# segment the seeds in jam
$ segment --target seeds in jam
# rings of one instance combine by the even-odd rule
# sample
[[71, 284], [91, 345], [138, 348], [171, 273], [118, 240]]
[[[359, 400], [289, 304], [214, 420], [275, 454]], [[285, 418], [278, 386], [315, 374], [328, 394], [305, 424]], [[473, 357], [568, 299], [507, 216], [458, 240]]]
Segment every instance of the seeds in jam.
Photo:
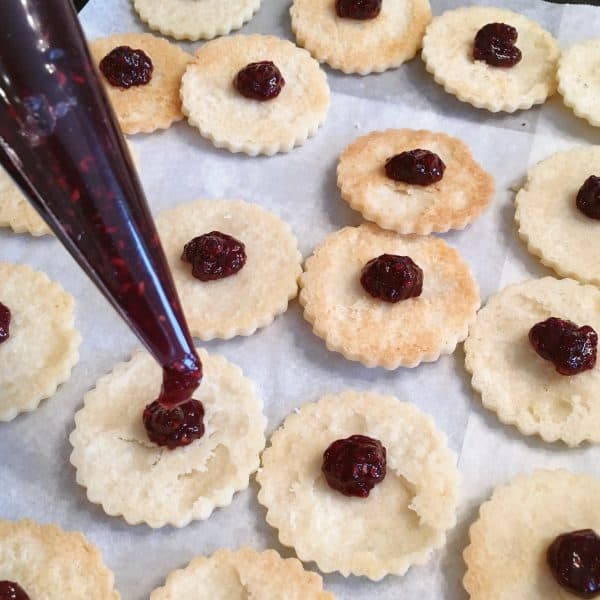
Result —
[[11, 313], [9, 308], [0, 302], [0, 344], [8, 340], [9, 336], [9, 332], [11, 317]]
[[519, 48], [515, 46], [518, 36], [518, 32], [515, 27], [502, 23], [490, 23], [481, 28], [476, 35], [474, 44], [473, 55], [473, 59], [483, 61], [492, 66], [509, 68], [514, 66], [522, 60], [522, 54]]
[[170, 449], [187, 445], [203, 436], [205, 429], [203, 421], [204, 409], [200, 401], [192, 399], [172, 409], [167, 409], [157, 400], [146, 406], [143, 413], [143, 420], [149, 439], [160, 446], [166, 446]]
[[239, 92], [245, 97], [261, 101], [266, 101], [276, 98], [280, 93], [285, 84], [285, 80], [276, 65], [270, 61], [263, 61], [249, 64], [238, 72], [234, 80], [234, 85]]
[[363, 435], [353, 435], [347, 438], [334, 441], [325, 451], [323, 456], [322, 471], [329, 486], [347, 496], [367, 497], [374, 486], [382, 482], [386, 474], [386, 450], [380, 441]]
[[388, 159], [385, 164], [385, 170], [387, 177], [394, 180], [416, 185], [426, 186], [440, 181], [443, 177], [446, 166], [438, 155], [427, 150], [419, 149], [409, 151], [405, 151]]
[[365, 20], [372, 19], [378, 16], [380, 13], [382, 5], [382, 0], [337, 0], [335, 5], [337, 15], [342, 18], [347, 18], [359, 20]]
[[600, 177], [591, 175], [584, 183], [579, 190], [576, 199], [576, 205], [579, 210], [588, 217], [594, 219], [600, 219]]
[[110, 84], [116, 87], [129, 88], [133, 86], [147, 85], [151, 79], [153, 71], [153, 64], [151, 59], [142, 49], [133, 49], [128, 46], [119, 46], [115, 48], [100, 61], [99, 68]]
[[551, 317], [533, 326], [529, 333], [529, 339], [536, 352], [543, 358], [552, 362], [558, 372], [562, 375], [570, 376], [593, 368], [596, 362], [598, 337], [596, 331], [590, 326], [579, 327], [571, 321]]
[[580, 598], [594, 598], [600, 595], [600, 539], [592, 529], [585, 529], [560, 535], [552, 542], [547, 551], [547, 561], [552, 573], [559, 585], [569, 592]]
[[360, 281], [363, 288], [372, 296], [387, 302], [394, 303], [410, 298], [420, 296], [422, 292], [423, 280], [423, 270], [413, 262], [410, 257], [384, 254], [367, 262], [362, 271]]
[[19, 584], [11, 581], [3, 580], [5, 581], [0, 581], [0, 600], [30, 600], [28, 595]]
[[201, 281], [206, 281], [222, 279], [230, 276], [240, 271], [246, 263], [245, 245], [235, 238], [218, 231], [214, 231], [194, 238], [185, 245], [181, 259], [192, 264], [192, 275]]

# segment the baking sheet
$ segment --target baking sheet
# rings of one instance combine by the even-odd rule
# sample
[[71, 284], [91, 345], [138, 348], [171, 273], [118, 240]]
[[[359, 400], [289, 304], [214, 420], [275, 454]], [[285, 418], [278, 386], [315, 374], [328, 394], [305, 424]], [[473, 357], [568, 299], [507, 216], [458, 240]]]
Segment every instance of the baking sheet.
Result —
[[[368, 77], [346, 76], [326, 68], [333, 93], [329, 118], [316, 137], [286, 156], [251, 158], [216, 149], [183, 122], [164, 132], [130, 137], [138, 154], [142, 180], [153, 212], [200, 197], [242, 198], [259, 203], [291, 224], [305, 257], [331, 231], [363, 220], [340, 199], [334, 173], [339, 152], [358, 135], [390, 127], [421, 127], [458, 136], [470, 146], [477, 160], [496, 177], [497, 191], [490, 209], [467, 230], [443, 235], [471, 265], [484, 299], [508, 283], [551, 273], [526, 252], [513, 227], [513, 185], [522, 180], [529, 165], [559, 149], [582, 143], [600, 143], [600, 132], [574, 116], [556, 96], [542, 107], [510, 115], [494, 115], [459, 102], [434, 83], [418, 57], [399, 69]], [[196, 522], [183, 529], [132, 527], [88, 502], [68, 461], [70, 447], [67, 438], [84, 393], [118, 361], [125, 360], [140, 345], [55, 239], [37, 239], [3, 230], [0, 234], [0, 259], [31, 264], [62, 284], [77, 299], [76, 322], [83, 336], [81, 359], [68, 382], [36, 411], [0, 426], [0, 517], [11, 519], [28, 517], [84, 532], [102, 550], [106, 563], [115, 573], [118, 588], [125, 600], [145, 599], [172, 569], [182, 567], [195, 555], [247, 544], [259, 549], [273, 547], [286, 556], [294, 556], [291, 550], [281, 547], [256, 500], [256, 484], [236, 495], [230, 506], [216, 511], [208, 521]], [[265, 404], [269, 434], [294, 407], [346, 388], [369, 389], [411, 401], [433, 416], [459, 458], [462, 481], [458, 526], [450, 533], [446, 549], [437, 552], [426, 566], [412, 568], [404, 578], [389, 576], [377, 584], [361, 578], [324, 575], [325, 586], [340, 598], [419, 599], [464, 600], [467, 596], [460, 583], [464, 570], [460, 554], [467, 542], [467, 530], [480, 504], [494, 487], [536, 467], [560, 467], [600, 474], [600, 448], [569, 449], [526, 438], [485, 411], [467, 383], [462, 346], [453, 355], [411, 370], [387, 371], [362, 367], [328, 351], [303, 319], [296, 301], [283, 316], [251, 337], [205, 344], [210, 352], [222, 354], [239, 365], [254, 382]], [[599, 8], [550, 4], [537, 0], [514, 0], [500, 3], [538, 20], [565, 45], [600, 34]], [[90, 38], [117, 32], [144, 30], [127, 0], [90, 0], [81, 17]], [[274, 34], [291, 40], [287, 0], [264, 0], [262, 9], [242, 31]], [[463, 3], [431, 0], [434, 15]], [[190, 52], [201, 44], [181, 43]]]

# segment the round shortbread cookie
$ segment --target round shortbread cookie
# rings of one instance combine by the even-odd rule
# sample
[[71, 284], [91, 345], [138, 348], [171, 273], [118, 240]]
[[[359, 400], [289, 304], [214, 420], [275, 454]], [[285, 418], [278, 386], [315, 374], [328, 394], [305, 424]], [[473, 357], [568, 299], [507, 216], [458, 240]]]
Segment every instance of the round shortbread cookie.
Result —
[[[387, 574], [403, 575], [411, 565], [424, 564], [433, 550], [444, 546], [447, 529], [454, 527], [458, 478], [455, 455], [447, 448], [445, 435], [437, 430], [431, 418], [420, 412], [415, 406], [392, 397], [366, 392], [346, 391], [338, 395], [325, 396], [315, 403], [307, 404], [286, 418], [281, 428], [273, 434], [270, 446], [262, 454], [262, 466], [256, 477], [260, 487], [257, 500], [267, 508], [266, 522], [279, 530], [280, 543], [293, 547], [301, 561], [315, 561], [321, 571], [365, 576], [377, 581]], [[385, 479], [371, 490], [367, 498], [348, 497], [329, 487], [321, 471], [324, 450], [334, 441], [354, 434], [367, 435], [379, 440], [387, 450], [387, 473]]]
[[[297, 246], [297, 242], [289, 226], [276, 216], [257, 205], [238, 200], [199, 200], [194, 202], [180, 205], [162, 213], [156, 219], [157, 226], [188, 324], [192, 335], [206, 341], [215, 338], [228, 339], [238, 335], [251, 335], [259, 328], [269, 325], [276, 316], [286, 311], [289, 301], [297, 296], [297, 281], [302, 271], [301, 264], [302, 258]], [[180, 259], [185, 245], [194, 238], [215, 230], [230, 235], [244, 244], [247, 257], [246, 263], [240, 271], [223, 279], [211, 281], [201, 281], [192, 276], [192, 265]]]
[[[279, 152], [288, 152], [315, 134], [325, 119], [330, 101], [330, 93], [325, 74], [308, 52], [285, 40], [265, 35], [237, 35], [211, 41], [200, 48], [183, 76], [181, 90], [183, 109], [190, 124], [194, 126], [217, 147], [254, 156], [259, 154], [272, 155]], [[277, 98], [262, 102], [244, 97], [236, 89], [233, 82], [238, 72], [249, 63], [271, 60], [279, 69], [286, 82]]]
[[397, 67], [414, 57], [420, 47], [426, 26], [431, 20], [431, 8], [428, 0], [387, 0], [383, 2], [380, 14], [374, 19], [360, 20], [337, 17], [334, 0], [294, 0], [290, 10], [292, 29], [296, 37], [297, 43], [307, 49], [316, 59], [344, 72], [364, 75]]
[[211, 39], [220, 35], [226, 35], [232, 31], [240, 28], [253, 17], [260, 7], [261, 0], [229, 0], [225, 2], [221, 0], [133, 0], [133, 5], [139, 16], [150, 28], [175, 38], [196, 41], [202, 39]]
[[[556, 91], [556, 68], [560, 53], [558, 42], [537, 23], [517, 13], [493, 7], [471, 6], [448, 11], [433, 19], [424, 36], [422, 56], [428, 71], [433, 74], [435, 81], [460, 100], [493, 112], [503, 111], [508, 112], [530, 108], [534, 105], [542, 103]], [[522, 51], [522, 61], [510, 68], [495, 67], [473, 59], [473, 47], [476, 34], [485, 24], [500, 22], [516, 27], [518, 34], [516, 46]]]
[[[367, 219], [375, 222], [381, 227], [403, 233], [428, 234], [432, 232], [445, 232], [451, 229], [461, 229], [478, 217], [487, 206], [494, 191], [494, 179], [476, 163], [466, 145], [459, 140], [444, 134], [420, 130], [402, 129], [370, 133], [357, 139], [343, 151], [337, 170], [337, 179], [342, 198]], [[402, 152], [416, 149], [425, 149], [438, 154], [446, 166], [442, 181], [426, 186], [413, 185], [393, 180], [386, 176], [385, 167], [386, 160]]]
[[102, 80], [123, 131], [128, 134], [149, 133], [159, 129], [166, 129], [175, 122], [183, 119], [179, 90], [183, 74], [192, 57], [177, 46], [164, 39], [145, 33], [123, 33], [90, 41], [90, 48], [97, 66], [104, 57], [116, 47], [124, 45], [143, 50], [151, 59], [154, 67], [150, 82], [145, 85], [133, 86], [127, 89], [111, 85], [99, 71]]
[[157, 445], [149, 440], [142, 421], [143, 408], [155, 399], [160, 389], [162, 373], [159, 366], [147, 352], [138, 351], [129, 362], [118, 364], [112, 373], [99, 379], [94, 389], [84, 396], [84, 406], [75, 416], [75, 428], [70, 437], [73, 450], [70, 460], [77, 470], [77, 482], [87, 488], [88, 500], [101, 505], [110, 516], [122, 516], [131, 525], [144, 522], [154, 528], [170, 525], [183, 528], [193, 520], [207, 519], [215, 508], [229, 505], [235, 492], [247, 488], [250, 475], [259, 467], [259, 454], [265, 443], [264, 432], [266, 420], [262, 413], [262, 404], [252, 385], [239, 368], [220, 356], [210, 356], [203, 349], [198, 350], [204, 369], [204, 379], [193, 397], [202, 402], [205, 412], [204, 423], [206, 430], [203, 437], [186, 446], [171, 450]]
[[[442, 354], [452, 353], [459, 342], [466, 338], [469, 324], [474, 320], [479, 301], [478, 287], [467, 265], [456, 251], [441, 239], [432, 237], [400, 236], [369, 223], [357, 227], [347, 227], [330, 235], [315, 249], [314, 254], [305, 262], [305, 271], [300, 279], [301, 292], [298, 300], [304, 308], [304, 318], [312, 324], [314, 333], [325, 340], [328, 348], [368, 367], [380, 366], [389, 369], [415, 366], [422, 362], [433, 362]], [[372, 297], [363, 288], [360, 282], [361, 271], [366, 263], [382, 254], [392, 254], [411, 257], [424, 272], [422, 295], [392, 304]]]
[[577, 597], [566, 591], [556, 582], [546, 561], [547, 548], [558, 535], [587, 528], [600, 532], [600, 511], [597, 500], [600, 489], [600, 481], [592, 476], [571, 473], [565, 470], [536, 470], [530, 475], [519, 476], [506, 485], [496, 488], [490, 500], [481, 505], [478, 519], [470, 528], [470, 544], [462, 554], [468, 569], [462, 581], [472, 600], [573, 600]]
[[302, 565], [296, 558], [283, 559], [275, 550], [267, 550], [260, 553], [252, 549], [246, 547], [235, 551], [220, 549], [209, 557], [199, 556], [192, 560], [185, 569], [173, 571], [167, 578], [165, 585], [153, 591], [149, 600], [176, 600], [182, 598], [193, 600], [245, 600], [249, 598], [264, 600], [334, 600], [334, 595], [322, 589], [322, 579], [318, 574], [304, 570]]
[[74, 326], [74, 299], [58, 284], [50, 280], [46, 274], [35, 271], [28, 266], [0, 262], [0, 302], [10, 310], [11, 316], [8, 339], [0, 344], [0, 421], [10, 421], [20, 413], [34, 410], [42, 400], [52, 396], [58, 387], [70, 377], [71, 371], [79, 359], [78, 351], [81, 341], [81, 336]]
[[555, 154], [530, 169], [524, 187], [517, 193], [515, 219], [519, 228], [519, 234], [526, 243], [529, 251], [540, 258], [541, 262], [563, 277], [570, 277], [586, 283], [600, 284], [600, 222], [585, 215], [576, 206], [576, 197], [579, 189], [590, 175], [600, 176], [600, 146], [586, 146]]
[[465, 342], [466, 368], [472, 375], [472, 386], [481, 394], [483, 405], [496, 413], [503, 423], [514, 425], [525, 435], [538, 435], [548, 442], [562, 440], [571, 447], [586, 441], [600, 442], [600, 405], [596, 399], [600, 386], [600, 365], [571, 377], [558, 374], [552, 362], [539, 357], [528, 338], [529, 331], [534, 325], [552, 316], [575, 322], [578, 326], [589, 325], [600, 333], [600, 290], [593, 286], [580, 284], [570, 279], [559, 280], [547, 277], [509, 286], [490, 298], [486, 306], [480, 310]]
[[41, 525], [29, 520], [25, 520], [13, 522], [0, 520], [0, 580], [18, 583], [32, 600], [120, 600], [120, 595], [114, 588], [114, 575], [104, 564], [99, 550], [93, 545], [79, 532], [66, 532], [54, 525]]
[[573, 45], [562, 54], [558, 64], [558, 91], [562, 95], [565, 105], [571, 108], [576, 115], [587, 120], [592, 125], [600, 127], [600, 37]]

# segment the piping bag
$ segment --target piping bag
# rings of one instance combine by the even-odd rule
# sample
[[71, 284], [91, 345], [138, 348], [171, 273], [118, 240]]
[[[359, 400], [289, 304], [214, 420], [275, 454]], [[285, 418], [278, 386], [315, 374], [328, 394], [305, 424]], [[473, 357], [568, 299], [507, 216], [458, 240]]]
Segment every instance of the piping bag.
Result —
[[138, 178], [111, 107], [91, 59], [79, 21], [70, 0], [0, 0], [0, 162], [77, 262], [126, 321], [163, 369], [163, 385], [158, 399], [165, 408], [172, 408], [190, 399], [202, 376], [202, 366], [194, 348], [159, 238]]

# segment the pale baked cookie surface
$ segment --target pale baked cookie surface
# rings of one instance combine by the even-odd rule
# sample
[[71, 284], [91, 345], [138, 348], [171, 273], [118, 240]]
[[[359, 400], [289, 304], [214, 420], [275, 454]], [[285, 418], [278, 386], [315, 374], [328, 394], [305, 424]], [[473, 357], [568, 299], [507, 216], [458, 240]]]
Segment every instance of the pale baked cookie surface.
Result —
[[518, 225], [520, 237], [526, 242], [529, 251], [563, 277], [570, 277], [586, 283], [600, 284], [600, 221], [587, 216], [576, 207], [576, 197], [579, 189], [590, 175], [600, 176], [600, 146], [586, 146], [555, 154], [531, 168], [524, 186], [517, 194], [515, 219]]
[[126, 134], [145, 133], [170, 127], [172, 123], [183, 119], [179, 94], [181, 79], [192, 57], [177, 46], [164, 39], [145, 33], [125, 33], [97, 39], [89, 43], [91, 51], [97, 67], [103, 58], [115, 48], [123, 45], [142, 50], [151, 58], [154, 67], [150, 82], [146, 85], [134, 86], [127, 89], [111, 85], [99, 71], [100, 78], [103, 82], [122, 129]]
[[221, 0], [133, 0], [134, 7], [142, 21], [146, 22], [150, 28], [175, 38], [195, 41], [202, 39], [211, 39], [219, 35], [224, 35], [239, 28], [253, 17], [260, 7], [261, 0], [229, 0], [225, 2]]
[[570, 446], [575, 446], [585, 441], [600, 442], [600, 404], [597, 398], [600, 387], [600, 365], [572, 376], [558, 374], [552, 362], [539, 357], [528, 338], [529, 331], [534, 325], [552, 316], [572, 321], [579, 326], [589, 325], [600, 333], [600, 290], [593, 286], [580, 284], [570, 279], [559, 280], [547, 277], [509, 286], [489, 299], [488, 303], [480, 310], [465, 342], [466, 368], [472, 375], [472, 386], [481, 394], [483, 405], [496, 413], [503, 423], [514, 425], [525, 435], [537, 434], [550, 443], [561, 439]]
[[43, 273], [35, 271], [28, 266], [0, 262], [0, 302], [10, 310], [11, 316], [8, 339], [0, 344], [0, 421], [10, 421], [20, 413], [34, 410], [42, 400], [52, 396], [59, 385], [68, 379], [72, 369], [79, 359], [78, 349], [81, 342], [81, 336], [74, 326], [74, 299], [58, 284], [53, 282]]
[[[456, 251], [442, 240], [434, 237], [400, 236], [371, 224], [366, 224], [359, 227], [347, 227], [331, 234], [317, 247], [305, 264], [305, 271], [300, 279], [301, 292], [298, 299], [304, 308], [304, 318], [312, 324], [314, 333], [325, 340], [328, 348], [368, 367], [380, 366], [390, 370], [400, 366], [413, 367], [422, 362], [436, 361], [440, 355], [453, 352], [457, 344], [467, 336], [468, 326], [474, 320], [479, 301], [478, 287], [467, 265]], [[423, 290], [420, 296], [392, 304], [372, 297], [363, 288], [360, 282], [361, 271], [367, 262], [383, 254], [409, 256], [423, 271]]]
[[572, 600], [576, 597], [564, 589], [555, 581], [546, 561], [546, 551], [557, 535], [588, 528], [600, 531], [600, 512], [597, 501], [600, 490], [600, 481], [591, 476], [571, 473], [565, 470], [536, 470], [530, 475], [519, 476], [506, 485], [496, 488], [490, 500], [481, 505], [478, 520], [470, 527], [470, 544], [463, 553], [467, 568], [463, 583], [472, 600], [508, 599], [517, 600]]
[[558, 90], [567, 106], [571, 107], [576, 115], [585, 119], [592, 125], [600, 126], [600, 37], [575, 44], [562, 53], [558, 66]]
[[[188, 324], [192, 335], [203, 340], [218, 338], [228, 339], [237, 335], [250, 335], [260, 328], [270, 324], [276, 316], [286, 311], [290, 300], [296, 297], [298, 288], [297, 280], [301, 273], [301, 257], [296, 240], [289, 226], [272, 213], [257, 205], [238, 200], [198, 200], [161, 213], [156, 220], [157, 226]], [[180, 259], [185, 245], [194, 238], [216, 230], [234, 237], [245, 245], [247, 259], [243, 269], [230, 276], [216, 281], [201, 281], [192, 276], [192, 265]]]
[[[508, 112], [530, 108], [535, 104], [541, 104], [556, 91], [556, 68], [560, 53], [558, 42], [537, 23], [517, 13], [493, 7], [471, 6], [448, 11], [433, 19], [424, 36], [422, 56], [427, 69], [444, 89], [462, 101], [493, 112], [503, 111]], [[504, 23], [518, 29], [517, 47], [522, 51], [522, 60], [512, 68], [495, 67], [473, 59], [473, 47], [476, 34], [484, 25], [497, 22]]]
[[383, 0], [380, 14], [373, 19], [359, 20], [338, 17], [335, 6], [335, 0], [294, 0], [290, 10], [292, 29], [296, 37], [297, 43], [307, 49], [316, 59], [344, 72], [365, 75], [372, 72], [380, 72], [399, 66], [404, 62], [414, 57], [420, 47], [426, 26], [431, 20], [431, 8], [428, 0]]
[[[375, 222], [381, 227], [403, 233], [429, 234], [433, 231], [444, 232], [450, 229], [462, 229], [479, 216], [489, 203], [494, 190], [494, 179], [476, 163], [466, 145], [459, 140], [444, 134], [421, 130], [399, 129], [371, 133], [360, 137], [347, 147], [341, 155], [337, 170], [337, 179], [342, 198], [367, 219]], [[385, 171], [386, 160], [397, 154], [416, 149], [424, 149], [436, 153], [447, 166], [441, 181], [427, 186], [413, 185], [388, 178]]]
[[66, 532], [54, 525], [41, 525], [29, 520], [15, 521], [0, 521], [0, 580], [18, 583], [32, 600], [119, 600], [120, 595], [114, 588], [114, 575], [104, 564], [99, 550], [79, 532]]
[[[445, 435], [437, 430], [431, 418], [422, 413], [414, 406], [391, 397], [368, 392], [346, 391], [338, 395], [325, 396], [315, 403], [306, 404], [288, 417], [272, 437], [271, 444], [262, 454], [262, 466], [256, 477], [260, 487], [258, 499], [267, 509], [266, 521], [279, 530], [280, 543], [293, 547], [301, 561], [315, 561], [321, 571], [365, 576], [376, 581], [388, 574], [402, 575], [413, 565], [426, 563], [433, 549], [443, 546], [447, 530], [454, 527], [458, 477], [455, 455], [447, 448]], [[365, 435], [379, 440], [387, 450], [387, 473], [384, 479], [371, 490], [367, 498], [348, 497], [329, 487], [321, 471], [324, 450], [334, 441], [354, 434]]]
[[305, 570], [300, 562], [293, 558], [283, 559], [275, 550], [267, 550], [260, 553], [250, 548], [245, 547], [235, 551], [222, 548], [209, 557], [200, 556], [195, 558], [183, 569], [174, 571], [168, 576], [164, 586], [153, 591], [149, 600], [173, 600], [184, 598], [195, 600], [245, 600], [249, 598], [264, 600], [334, 600], [334, 596], [323, 590], [321, 577], [317, 574]]
[[247, 488], [250, 475], [259, 467], [259, 454], [265, 443], [264, 432], [266, 420], [262, 413], [262, 404], [249, 380], [244, 377], [240, 369], [220, 356], [212, 356], [198, 349], [204, 369], [204, 379], [193, 397], [203, 403], [205, 434], [187, 446], [172, 450], [158, 446], [149, 440], [142, 419], [143, 408], [157, 397], [162, 381], [162, 371], [148, 353], [139, 351], [128, 362], [118, 364], [112, 373], [99, 379], [94, 389], [84, 396], [84, 406], [75, 416], [75, 429], [69, 438], [73, 448], [71, 463], [77, 468], [77, 482], [86, 488], [89, 501], [102, 505], [106, 514], [123, 517], [130, 524], [146, 523], [155, 528], [169, 524], [180, 528], [195, 520], [207, 519], [215, 508], [229, 505], [235, 492]]
[[[234, 152], [243, 152], [252, 156], [260, 154], [272, 155], [278, 152], [287, 152], [315, 134], [326, 116], [330, 101], [330, 94], [326, 77], [316, 61], [304, 50], [285, 40], [265, 35], [237, 35], [210, 41], [197, 51], [194, 60], [188, 67], [182, 81], [181, 96], [188, 121], [216, 146]], [[274, 99], [263, 101], [246, 98], [238, 92], [233, 83], [238, 72], [249, 64], [263, 61], [273, 61], [286, 82], [279, 95]]]

